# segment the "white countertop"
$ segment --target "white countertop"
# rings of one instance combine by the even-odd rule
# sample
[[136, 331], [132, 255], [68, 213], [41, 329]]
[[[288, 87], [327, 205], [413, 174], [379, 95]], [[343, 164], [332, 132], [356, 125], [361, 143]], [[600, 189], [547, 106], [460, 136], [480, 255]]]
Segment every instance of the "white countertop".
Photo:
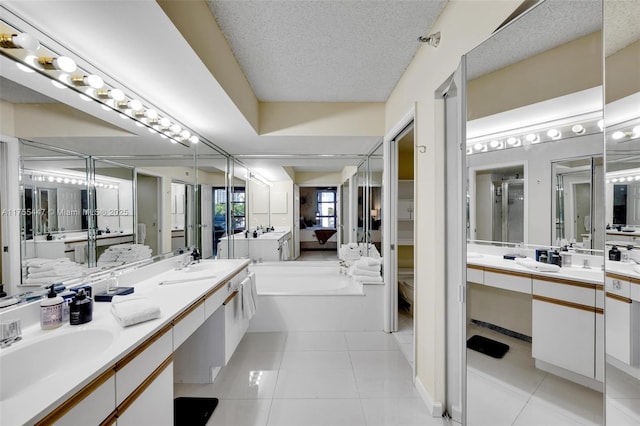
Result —
[[611, 261], [607, 260], [605, 265], [607, 273], [612, 273], [627, 276], [632, 279], [636, 279], [640, 280], [640, 266], [633, 262]]
[[602, 285], [604, 281], [604, 272], [598, 267], [594, 267], [587, 269], [577, 266], [565, 267], [561, 267], [558, 272], [542, 272], [530, 269], [519, 264], [514, 260], [506, 260], [502, 256], [469, 252], [467, 256], [467, 264], [476, 266], [496, 268], [505, 270], [530, 274], [533, 276], [539, 276], [580, 281], [598, 285]]
[[[152, 335], [160, 330], [181, 312], [200, 298], [227, 277], [234, 275], [250, 262], [247, 260], [231, 260], [203, 260], [192, 272], [175, 271], [169, 266], [166, 272], [152, 276], [134, 285], [136, 295], [147, 297], [159, 305], [161, 312], [160, 318], [125, 328], [121, 327], [110, 312], [110, 303], [94, 302], [93, 322], [78, 326], [64, 325], [58, 329], [43, 331], [37, 323], [23, 328], [23, 339], [9, 347], [0, 350], [0, 362], [4, 356], [42, 339], [55, 339], [63, 334], [76, 333], [80, 336], [83, 330], [98, 329], [106, 330], [114, 335], [113, 341], [106, 349], [92, 353], [82, 362], [76, 362], [72, 365], [51, 365], [51, 373], [43, 377], [34, 384], [15, 395], [0, 401], [0, 425], [19, 425], [36, 421], [41, 418], [108, 369]], [[160, 281], [190, 277], [198, 278], [213, 274], [212, 280], [204, 280], [159, 286]], [[40, 362], [47, 363], [47, 353], [42, 353]], [[29, 365], [24, 365], [25, 370], [29, 369]], [[82, 345], [82, 341], [78, 340], [78, 345]]]

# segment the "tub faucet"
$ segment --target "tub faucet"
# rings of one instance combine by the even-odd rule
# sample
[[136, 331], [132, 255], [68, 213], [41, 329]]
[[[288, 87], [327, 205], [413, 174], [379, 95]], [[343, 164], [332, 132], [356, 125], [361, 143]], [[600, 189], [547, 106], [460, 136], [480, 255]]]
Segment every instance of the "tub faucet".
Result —
[[0, 348], [8, 347], [15, 342], [21, 340], [21, 324], [20, 320], [16, 320], [0, 324]]

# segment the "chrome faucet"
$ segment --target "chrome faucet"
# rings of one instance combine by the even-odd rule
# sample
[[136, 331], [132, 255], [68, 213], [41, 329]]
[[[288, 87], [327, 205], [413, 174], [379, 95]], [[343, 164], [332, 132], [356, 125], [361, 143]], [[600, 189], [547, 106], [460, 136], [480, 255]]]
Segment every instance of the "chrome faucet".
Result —
[[10, 346], [14, 343], [22, 339], [21, 332], [21, 324], [20, 320], [16, 320], [9, 322], [0, 324], [0, 348], [5, 348]]

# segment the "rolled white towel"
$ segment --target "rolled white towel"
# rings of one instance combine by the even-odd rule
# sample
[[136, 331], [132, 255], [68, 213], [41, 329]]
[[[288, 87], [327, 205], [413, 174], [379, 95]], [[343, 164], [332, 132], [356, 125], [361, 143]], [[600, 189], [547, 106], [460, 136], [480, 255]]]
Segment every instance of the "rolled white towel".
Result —
[[146, 297], [126, 295], [127, 296], [114, 296], [111, 303], [111, 311], [121, 326], [125, 327], [155, 319], [160, 317], [161, 312], [159, 306]]
[[534, 259], [528, 258], [515, 258], [516, 263], [527, 268], [540, 272], [558, 272], [561, 268], [557, 265], [553, 264], [549, 264], [535, 261]]
[[34, 273], [29, 271], [28, 278], [45, 278], [50, 277], [55, 279], [57, 277], [75, 276], [79, 273], [81, 276], [82, 269], [77, 267], [71, 267], [73, 268], [59, 269], [42, 272], [38, 272]]

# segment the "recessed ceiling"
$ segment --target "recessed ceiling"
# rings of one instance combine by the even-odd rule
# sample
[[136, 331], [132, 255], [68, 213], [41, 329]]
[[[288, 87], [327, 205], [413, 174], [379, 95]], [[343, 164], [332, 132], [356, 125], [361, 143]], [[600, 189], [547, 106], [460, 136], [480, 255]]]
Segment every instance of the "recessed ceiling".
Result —
[[256, 95], [260, 101], [362, 102], [385, 102], [421, 44], [416, 40], [431, 28], [448, 0], [426, 0], [345, 1], [341, 0], [305, 1], [288, 0], [278, 1], [249, 0], [245, 1], [209, 0], [208, 4]]

